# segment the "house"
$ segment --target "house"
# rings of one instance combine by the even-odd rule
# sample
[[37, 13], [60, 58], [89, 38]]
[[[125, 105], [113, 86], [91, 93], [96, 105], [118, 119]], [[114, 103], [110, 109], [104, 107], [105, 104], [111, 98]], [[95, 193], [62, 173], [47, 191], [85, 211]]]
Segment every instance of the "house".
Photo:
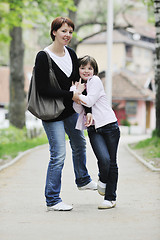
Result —
[[[0, 69], [0, 128], [5, 128], [9, 126], [9, 121], [7, 116], [8, 114], [9, 96], [9, 75], [10, 71], [8, 66], [1, 66]], [[33, 116], [28, 110], [26, 113], [26, 125], [28, 129], [39, 128], [41, 128], [41, 121]], [[30, 78], [31, 80], [32, 67], [28, 66], [25, 66], [24, 70], [25, 80], [24, 89], [27, 97], [28, 90], [29, 88]]]
[[[136, 74], [132, 72], [126, 70], [122, 70], [113, 74], [112, 83], [112, 107], [117, 117], [119, 125], [131, 125], [130, 130], [134, 128], [134, 132], [136, 131], [136, 127], [139, 133], [145, 133], [146, 131], [150, 131], [154, 130], [155, 126], [155, 91], [150, 89], [150, 84], [153, 79], [151, 79], [153, 73], [143, 74]], [[100, 77], [105, 85], [105, 72], [100, 73]], [[148, 85], [147, 83], [148, 80]]]
[[[129, 123], [132, 127], [130, 128], [137, 128], [139, 133], [144, 133], [147, 131], [152, 131], [155, 127], [155, 90], [153, 66], [155, 45], [154, 47], [155, 35], [155, 30], [151, 27], [149, 33], [148, 27], [143, 26], [143, 29], [139, 27], [132, 29], [123, 30], [121, 29], [113, 31], [113, 39], [112, 62], [113, 69], [112, 86], [112, 106], [117, 116], [120, 125]], [[97, 61], [99, 66], [100, 76], [104, 83], [104, 88], [106, 80], [104, 76], [107, 68], [107, 49], [106, 45], [107, 33], [103, 32], [84, 41], [78, 46], [77, 53], [79, 57], [87, 54], [93, 56]]]

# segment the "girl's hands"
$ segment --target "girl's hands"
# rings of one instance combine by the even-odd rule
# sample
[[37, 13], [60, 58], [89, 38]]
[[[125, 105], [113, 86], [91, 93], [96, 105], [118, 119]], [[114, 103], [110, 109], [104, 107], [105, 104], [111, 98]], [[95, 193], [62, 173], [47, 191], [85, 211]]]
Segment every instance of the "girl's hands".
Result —
[[81, 94], [85, 89], [85, 84], [83, 83], [81, 83], [81, 77], [78, 83], [77, 81], [76, 84], [75, 82], [76, 88], [79, 94]]
[[93, 117], [91, 113], [87, 113], [86, 117], [86, 121], [85, 126], [88, 127], [91, 125], [92, 125], [93, 119]]

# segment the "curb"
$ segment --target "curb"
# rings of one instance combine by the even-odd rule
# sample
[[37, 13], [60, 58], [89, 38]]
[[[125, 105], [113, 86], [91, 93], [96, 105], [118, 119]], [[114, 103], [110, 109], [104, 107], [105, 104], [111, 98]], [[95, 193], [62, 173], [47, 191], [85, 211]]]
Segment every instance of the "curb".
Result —
[[37, 146], [33, 148], [27, 150], [21, 153], [16, 157], [7, 163], [1, 166], [0, 167], [0, 171], [1, 171], [7, 168], [12, 165], [18, 161], [23, 157], [33, 151], [46, 146], [48, 144], [42, 144], [44, 145]]
[[156, 168], [149, 163], [145, 161], [145, 160], [132, 150], [131, 149], [127, 144], [126, 146], [127, 150], [138, 160], [144, 165], [152, 171], [159, 172], [160, 170], [160, 168]]

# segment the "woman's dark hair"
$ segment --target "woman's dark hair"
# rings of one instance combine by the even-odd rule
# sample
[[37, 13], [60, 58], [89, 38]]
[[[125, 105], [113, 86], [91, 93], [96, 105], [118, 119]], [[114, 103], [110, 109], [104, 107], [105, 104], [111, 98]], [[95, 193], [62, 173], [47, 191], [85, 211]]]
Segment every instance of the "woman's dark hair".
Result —
[[52, 21], [51, 26], [50, 35], [53, 41], [55, 40], [55, 36], [53, 35], [53, 31], [57, 31], [60, 27], [61, 29], [61, 27], [65, 22], [68, 26], [72, 27], [72, 28], [74, 32], [74, 24], [71, 19], [70, 19], [67, 17], [58, 17], [56, 18]]
[[93, 67], [94, 71], [94, 75], [98, 75], [98, 65], [95, 59], [92, 57], [88, 55], [85, 55], [85, 56], [78, 59], [79, 64], [79, 68], [82, 64], [82, 66], [86, 66], [88, 63]]

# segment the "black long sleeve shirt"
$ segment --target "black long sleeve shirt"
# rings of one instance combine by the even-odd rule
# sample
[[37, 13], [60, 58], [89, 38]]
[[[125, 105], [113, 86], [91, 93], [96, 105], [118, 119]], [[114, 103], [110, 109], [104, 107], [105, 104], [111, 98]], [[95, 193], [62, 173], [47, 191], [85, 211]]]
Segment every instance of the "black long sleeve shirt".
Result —
[[35, 62], [35, 76], [36, 86], [38, 91], [41, 96], [48, 98], [63, 98], [63, 102], [65, 107], [64, 111], [60, 114], [60, 116], [53, 120], [48, 120], [51, 121], [55, 121], [62, 120], [69, 116], [70, 116], [74, 113], [72, 97], [73, 97], [73, 92], [69, 91], [72, 84], [72, 82], [79, 81], [79, 77], [78, 62], [76, 54], [71, 48], [67, 47], [68, 50], [72, 61], [72, 72], [69, 78], [52, 59], [52, 69], [53, 67], [58, 82], [61, 88], [61, 90], [57, 90], [53, 88], [52, 87], [50, 83], [49, 76], [49, 66], [47, 56], [45, 52], [41, 51], [37, 54]]

